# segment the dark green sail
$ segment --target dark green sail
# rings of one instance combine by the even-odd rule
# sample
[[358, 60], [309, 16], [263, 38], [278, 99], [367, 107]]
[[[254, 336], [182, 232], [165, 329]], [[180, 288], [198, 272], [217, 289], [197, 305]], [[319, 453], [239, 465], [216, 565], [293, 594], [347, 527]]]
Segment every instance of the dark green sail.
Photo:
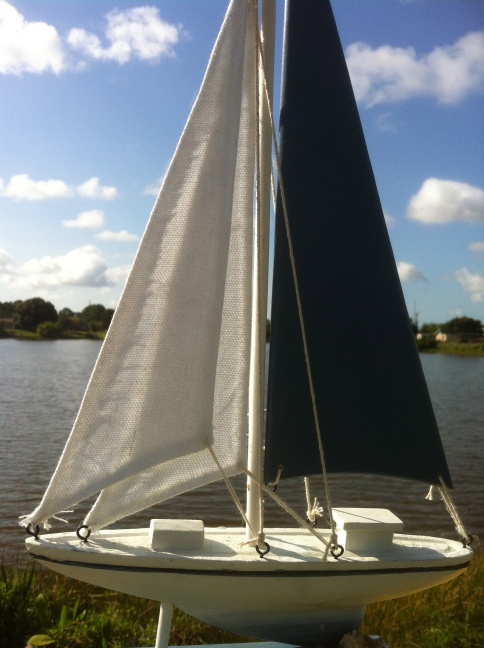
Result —
[[[281, 102], [280, 139], [282, 170], [315, 391], [328, 471], [382, 474], [436, 483], [441, 475], [448, 486], [452, 484], [409, 320], [342, 48], [328, 0], [288, 0], [285, 27], [283, 85]], [[283, 477], [321, 473], [321, 467], [281, 202], [279, 195], [276, 212], [274, 278], [272, 303], [265, 466], [266, 480], [274, 479], [279, 465], [284, 465]]]

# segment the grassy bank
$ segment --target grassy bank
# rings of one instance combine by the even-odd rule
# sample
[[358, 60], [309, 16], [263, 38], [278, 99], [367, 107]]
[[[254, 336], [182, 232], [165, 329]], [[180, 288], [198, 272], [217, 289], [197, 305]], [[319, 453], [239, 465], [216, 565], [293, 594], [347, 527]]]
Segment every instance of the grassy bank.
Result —
[[[106, 331], [99, 332], [95, 331], [94, 332], [88, 331], [71, 331], [63, 331], [59, 337], [51, 338], [49, 339], [70, 339], [72, 340], [87, 339], [103, 340], [106, 334]], [[12, 338], [20, 340], [29, 341], [33, 340], [44, 341], [49, 338], [41, 337], [37, 332], [33, 332], [20, 329], [5, 329], [0, 337], [8, 338]]]
[[423, 349], [423, 352], [434, 353], [439, 353], [451, 355], [480, 356], [484, 356], [484, 342], [468, 343], [446, 342], [444, 343], [438, 343], [436, 348]]
[[[439, 353], [451, 355], [460, 355], [484, 357], [484, 342], [470, 343], [461, 343], [447, 342], [445, 343], [439, 343], [434, 347], [426, 347], [425, 345], [419, 347], [419, 351], [425, 353]], [[79, 331], [64, 331], [60, 337], [54, 339], [69, 339], [73, 340], [84, 339], [105, 339], [106, 331], [99, 332]], [[20, 340], [46, 340], [37, 333], [28, 331], [13, 329], [7, 329], [0, 332], [0, 337], [8, 337]]]
[[[71, 580], [30, 564], [26, 567], [19, 567], [11, 560], [4, 560], [1, 569], [0, 594], [0, 648], [24, 648], [32, 635], [44, 635], [54, 641], [50, 645], [54, 648], [114, 648], [130, 646], [154, 646], [159, 607], [156, 603], [106, 591]], [[398, 600], [370, 605], [362, 629], [365, 633], [381, 635], [391, 648], [482, 648], [484, 644], [484, 553], [479, 551], [464, 575], [448, 584]], [[176, 611], [170, 641], [171, 645], [199, 645], [209, 643], [224, 643], [241, 641], [240, 637], [215, 629]]]

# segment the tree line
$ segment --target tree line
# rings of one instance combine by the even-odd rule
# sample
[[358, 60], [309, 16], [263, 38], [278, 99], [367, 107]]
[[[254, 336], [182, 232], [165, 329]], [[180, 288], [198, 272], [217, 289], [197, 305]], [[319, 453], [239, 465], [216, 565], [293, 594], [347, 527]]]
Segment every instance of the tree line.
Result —
[[437, 333], [447, 334], [448, 338], [456, 342], [463, 343], [481, 342], [483, 338], [483, 323], [479, 320], [463, 316], [454, 318], [446, 322], [439, 324], [434, 322], [426, 323], [419, 327], [412, 321], [412, 327], [416, 336], [417, 348], [421, 351], [436, 349], [438, 343]]
[[[35, 297], [27, 300], [17, 300], [13, 302], [0, 302], [0, 333], [11, 328], [35, 333], [44, 338], [53, 338], [60, 337], [67, 332], [84, 332], [95, 333], [107, 331], [114, 313], [114, 309], [106, 308], [100, 304], [90, 304], [79, 312], [75, 312], [68, 308], [57, 311], [53, 304], [39, 297]], [[438, 331], [454, 336], [459, 342], [473, 342], [483, 338], [483, 323], [479, 320], [463, 316], [454, 318], [444, 323], [425, 323], [419, 327], [416, 323], [412, 321], [412, 327], [416, 336], [420, 334], [427, 340], [434, 338]], [[267, 338], [270, 338], [270, 320], [267, 320]]]
[[434, 335], [439, 332], [454, 336], [462, 342], [466, 342], [473, 341], [483, 336], [483, 323], [479, 320], [464, 316], [454, 318], [442, 324], [433, 323], [433, 322], [424, 324], [417, 330], [424, 335]]
[[0, 327], [4, 332], [8, 329], [21, 330], [36, 333], [43, 338], [56, 338], [61, 337], [67, 332], [86, 332], [95, 333], [107, 330], [114, 313], [114, 309], [106, 308], [100, 304], [90, 304], [78, 313], [66, 308], [57, 311], [53, 304], [39, 297], [35, 297], [27, 300], [17, 300], [13, 302], [0, 302]]

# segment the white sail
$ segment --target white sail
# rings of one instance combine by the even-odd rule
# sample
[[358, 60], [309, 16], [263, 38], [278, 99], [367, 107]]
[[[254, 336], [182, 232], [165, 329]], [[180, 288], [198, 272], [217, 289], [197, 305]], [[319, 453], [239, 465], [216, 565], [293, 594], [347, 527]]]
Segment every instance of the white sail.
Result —
[[[247, 0], [233, 0], [214, 48], [204, 80], [153, 211], [127, 283], [93, 373], [71, 435], [40, 506], [26, 520], [36, 524], [103, 489], [104, 520], [97, 522], [100, 527], [124, 514], [116, 508], [126, 498], [109, 497], [109, 486], [124, 481], [124, 493], [136, 491], [127, 508], [138, 511], [151, 503], [217, 478], [213, 462], [205, 447], [212, 444], [225, 470], [233, 475], [245, 459], [246, 448], [248, 360], [249, 356], [253, 181], [254, 173], [254, 110], [255, 38]], [[148, 477], [155, 474], [156, 489], [146, 489]], [[132, 488], [131, 477], [144, 488]]]

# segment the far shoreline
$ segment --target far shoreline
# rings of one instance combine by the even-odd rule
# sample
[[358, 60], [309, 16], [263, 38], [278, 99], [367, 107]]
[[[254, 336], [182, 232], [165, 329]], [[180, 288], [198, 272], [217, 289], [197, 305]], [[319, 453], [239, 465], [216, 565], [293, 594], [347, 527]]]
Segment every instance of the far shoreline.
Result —
[[[0, 337], [0, 339], [13, 339], [21, 341], [37, 341], [46, 342], [60, 340], [104, 340], [107, 331], [65, 331], [61, 336], [53, 338], [48, 338], [42, 337], [36, 333], [23, 330], [9, 329], [5, 329]], [[439, 342], [436, 347], [420, 349], [419, 353], [454, 355], [470, 357], [484, 357], [484, 342]], [[267, 343], [271, 343], [268, 338]]]

